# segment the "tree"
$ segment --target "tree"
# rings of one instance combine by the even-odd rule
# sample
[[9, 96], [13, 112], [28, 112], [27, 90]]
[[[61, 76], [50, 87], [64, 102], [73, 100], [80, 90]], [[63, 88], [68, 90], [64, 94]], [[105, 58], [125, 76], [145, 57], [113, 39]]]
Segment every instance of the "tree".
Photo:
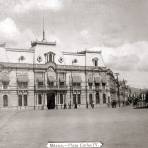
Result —
[[148, 103], [148, 91], [146, 91], [145, 98], [145, 102]]

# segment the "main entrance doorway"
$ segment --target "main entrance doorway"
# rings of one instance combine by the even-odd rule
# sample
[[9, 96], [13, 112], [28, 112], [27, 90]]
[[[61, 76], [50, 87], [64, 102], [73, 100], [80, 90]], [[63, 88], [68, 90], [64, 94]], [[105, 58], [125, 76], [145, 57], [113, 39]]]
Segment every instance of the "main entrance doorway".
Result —
[[48, 93], [47, 96], [47, 108], [50, 109], [54, 109], [55, 107], [55, 94], [53, 93]]

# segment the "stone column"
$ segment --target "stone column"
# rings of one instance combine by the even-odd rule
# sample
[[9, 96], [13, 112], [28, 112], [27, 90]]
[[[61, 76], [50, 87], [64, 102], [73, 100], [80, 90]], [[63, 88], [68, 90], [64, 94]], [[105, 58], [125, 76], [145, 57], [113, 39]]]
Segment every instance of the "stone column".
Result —
[[103, 98], [102, 91], [99, 91], [100, 104], [102, 105], [103, 103]]

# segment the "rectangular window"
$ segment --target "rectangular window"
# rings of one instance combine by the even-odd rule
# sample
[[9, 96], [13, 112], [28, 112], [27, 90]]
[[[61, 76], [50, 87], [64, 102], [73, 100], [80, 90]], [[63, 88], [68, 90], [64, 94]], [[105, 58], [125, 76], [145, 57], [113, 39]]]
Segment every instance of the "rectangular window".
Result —
[[81, 104], [81, 95], [79, 94], [77, 95], [78, 99], [78, 104]]
[[107, 103], [106, 102], [106, 94], [103, 94], [103, 104]]
[[8, 106], [8, 97], [9, 96], [5, 95], [3, 97], [3, 105], [4, 107]]
[[42, 103], [42, 95], [40, 94], [38, 94], [38, 104], [41, 105]]
[[7, 89], [8, 87], [8, 82], [4, 82], [2, 83], [3, 85], [3, 89]]
[[74, 86], [72, 87], [79, 87], [77, 88], [81, 87], [81, 83], [77, 83], [75, 81], [72, 85]]
[[28, 86], [28, 82], [24, 82], [23, 85], [24, 88], [27, 88]]
[[18, 106], [22, 106], [22, 95], [18, 95]]
[[63, 94], [60, 94], [60, 104], [63, 104]]
[[48, 86], [51, 87], [55, 86], [54, 85], [54, 82], [48, 82]]
[[73, 94], [73, 104], [76, 104], [76, 94]]
[[102, 83], [102, 88], [105, 89], [106, 84], [104, 83]]
[[89, 87], [89, 89], [92, 89], [92, 83], [88, 83]]
[[89, 104], [92, 104], [93, 103], [92, 94], [89, 94]]
[[24, 89], [28, 87], [28, 82], [18, 82], [18, 87], [22, 89]]
[[96, 104], [100, 104], [100, 100], [99, 93], [96, 93]]
[[100, 83], [95, 83], [95, 88], [98, 89], [99, 89]]
[[24, 95], [24, 106], [27, 106], [28, 104], [27, 95]]
[[60, 82], [60, 87], [64, 87], [65, 85], [65, 83], [64, 82]]
[[43, 82], [38, 82], [38, 86], [39, 88], [43, 87], [44, 82], [43, 84]]

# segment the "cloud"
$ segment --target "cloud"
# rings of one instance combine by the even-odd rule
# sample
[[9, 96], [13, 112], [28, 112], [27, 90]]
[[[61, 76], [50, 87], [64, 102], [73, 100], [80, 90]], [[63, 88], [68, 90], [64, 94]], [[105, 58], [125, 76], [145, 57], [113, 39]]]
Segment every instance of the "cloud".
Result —
[[138, 69], [139, 71], [148, 72], [148, 53], [145, 53], [145, 55], [143, 55], [139, 64], [138, 65]]
[[140, 71], [140, 70], [144, 71], [148, 71], [148, 59], [147, 61], [148, 55], [148, 41], [138, 41], [140, 42], [128, 43], [127, 43], [115, 48], [111, 47], [100, 47], [103, 53], [103, 55], [106, 65], [113, 69], [121, 71], [130, 71], [135, 70]]
[[85, 29], [81, 31], [80, 34], [82, 37], [87, 38], [89, 34], [88, 31], [89, 30], [85, 30]]
[[39, 0], [21, 0], [19, 4], [18, 2], [14, 7], [14, 12], [19, 13], [23, 13], [34, 10], [55, 10], [53, 11], [59, 10], [62, 6], [62, 1], [60, 0], [41, 0], [43, 1]]
[[111, 55], [109, 60], [110, 62], [109, 61], [108, 66], [113, 68], [114, 69], [125, 71], [130, 71], [135, 69], [137, 65], [137, 63], [141, 62], [140, 61], [139, 57], [135, 54], [133, 55], [119, 56], [113, 56]]
[[2, 38], [10, 40], [14, 38], [20, 34], [19, 30], [16, 25], [14, 21], [10, 18], [6, 18], [6, 19], [0, 22], [0, 35]]
[[19, 27], [18, 27], [13, 19], [8, 17], [8, 18], [5, 19], [0, 22], [0, 40], [1, 42], [5, 42], [11, 45], [15, 46], [19, 46], [25, 48], [23, 47], [27, 47], [28, 42], [29, 42], [35, 38], [35, 37], [32, 31], [31, 30], [26, 28], [25, 30], [20, 30]]

